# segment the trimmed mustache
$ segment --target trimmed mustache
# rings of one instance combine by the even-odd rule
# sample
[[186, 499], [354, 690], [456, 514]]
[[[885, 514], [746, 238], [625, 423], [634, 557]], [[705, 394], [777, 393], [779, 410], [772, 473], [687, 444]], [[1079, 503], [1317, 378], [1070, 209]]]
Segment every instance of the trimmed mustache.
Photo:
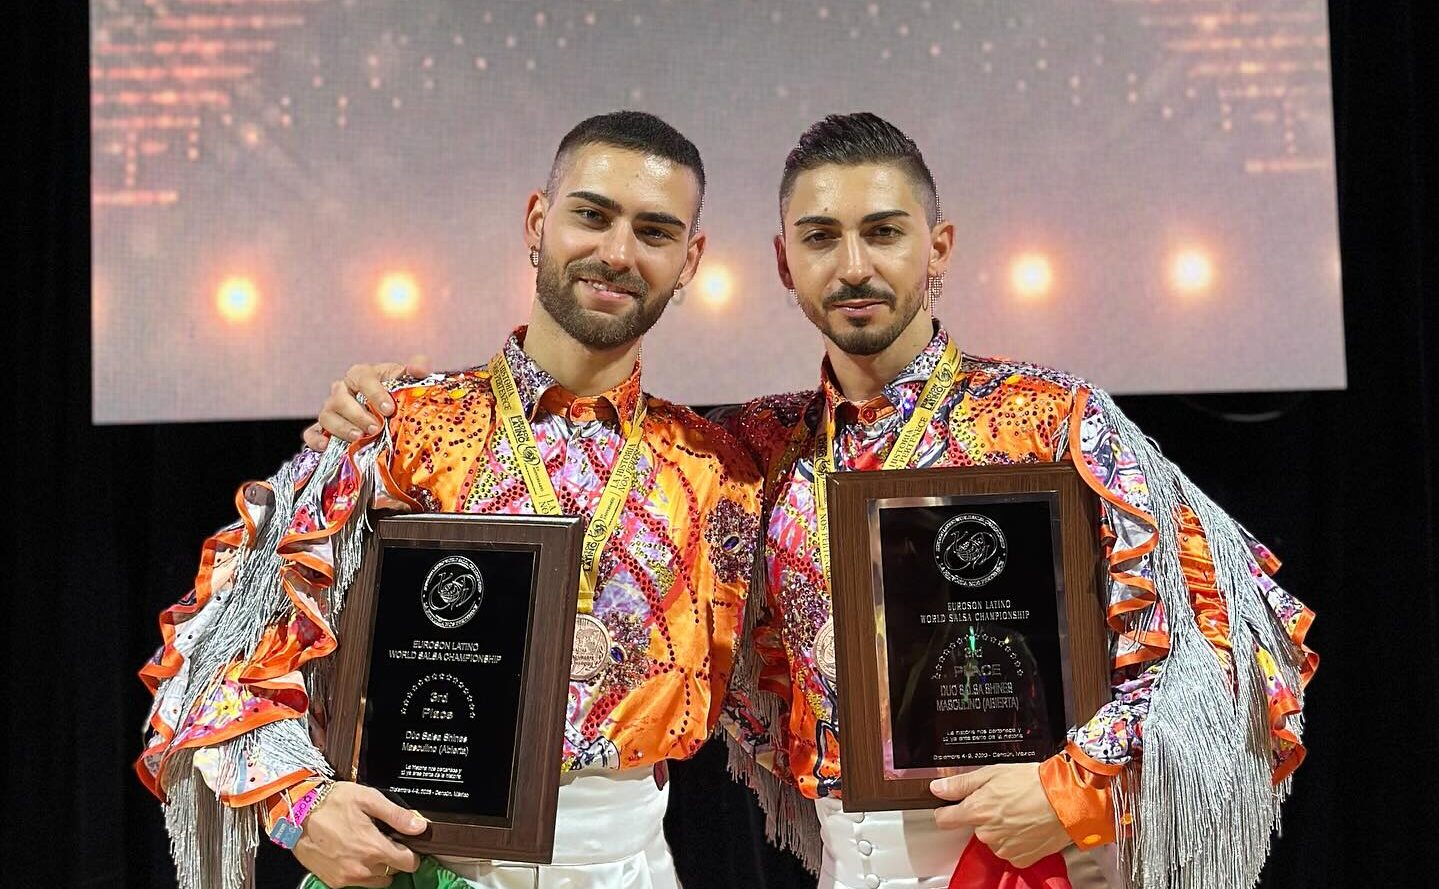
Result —
[[880, 289], [867, 283], [863, 283], [856, 285], [844, 284], [834, 291], [824, 297], [823, 305], [826, 309], [831, 308], [838, 303], [864, 300], [869, 301], [881, 302], [893, 308], [896, 302], [894, 294]]
[[637, 298], [644, 298], [648, 292], [648, 287], [644, 279], [632, 272], [617, 272], [600, 263], [584, 262], [571, 265], [568, 271], [568, 276], [572, 282], [584, 279], [603, 282], [614, 286], [618, 289], [630, 292]]

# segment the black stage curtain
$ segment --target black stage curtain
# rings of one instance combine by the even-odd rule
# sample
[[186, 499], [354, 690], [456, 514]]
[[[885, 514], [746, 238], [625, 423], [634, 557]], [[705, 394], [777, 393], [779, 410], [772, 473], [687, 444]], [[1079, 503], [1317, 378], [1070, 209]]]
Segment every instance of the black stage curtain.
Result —
[[[1121, 399], [1125, 408], [1205, 487], [1288, 560], [1281, 580], [1319, 612], [1312, 640], [1324, 659], [1308, 706], [1310, 750], [1265, 879], [1269, 886], [1432, 886], [1418, 850], [1438, 833], [1435, 718], [1439, 658], [1436, 654], [1434, 284], [1439, 275], [1435, 190], [1439, 167], [1427, 133], [1435, 133], [1434, 64], [1425, 39], [1438, 33], [1427, 2], [1333, 0], [1331, 7], [1350, 389], [1344, 392]], [[158, 808], [130, 773], [147, 699], [133, 673], [157, 644], [156, 614], [189, 586], [201, 538], [231, 516], [230, 494], [240, 479], [265, 475], [298, 444], [299, 421], [94, 428], [90, 423], [87, 25], [83, 3], [31, 0], [11, 13], [21, 32], [7, 46], [22, 67], [6, 130], [19, 217], [5, 248], [20, 272], [7, 289], [9, 349], [6, 567], [4, 883], [21, 886], [160, 887], [174, 885]], [[675, 766], [670, 832], [689, 887], [813, 885], [791, 861], [758, 841], [755, 808], [724, 776], [722, 751], [712, 744], [696, 761]], [[264, 854], [263, 885], [292, 885], [297, 872], [285, 854]], [[948, 299], [952, 316], [964, 309], [958, 293]]]

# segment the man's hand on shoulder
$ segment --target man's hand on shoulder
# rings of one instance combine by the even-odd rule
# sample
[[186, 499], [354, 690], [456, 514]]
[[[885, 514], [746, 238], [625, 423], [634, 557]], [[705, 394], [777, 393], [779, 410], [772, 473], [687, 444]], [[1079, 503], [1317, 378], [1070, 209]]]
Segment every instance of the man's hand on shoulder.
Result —
[[393, 416], [395, 405], [385, 384], [403, 376], [419, 378], [430, 374], [430, 360], [422, 354], [405, 363], [355, 364], [342, 378], [331, 383], [330, 393], [315, 422], [303, 431], [304, 444], [314, 451], [324, 451], [331, 435], [352, 442], [379, 431], [374, 415], [355, 397], [360, 394], [383, 417]]

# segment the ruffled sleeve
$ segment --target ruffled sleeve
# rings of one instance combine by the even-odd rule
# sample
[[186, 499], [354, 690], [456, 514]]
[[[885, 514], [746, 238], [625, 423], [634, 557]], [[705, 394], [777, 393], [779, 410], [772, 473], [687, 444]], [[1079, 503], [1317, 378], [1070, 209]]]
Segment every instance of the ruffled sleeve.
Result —
[[[1111, 632], [1115, 695], [1091, 720], [1070, 730], [1069, 747], [1044, 770], [1046, 789], [1073, 835], [1117, 837], [1125, 866], [1138, 886], [1169, 886], [1181, 873], [1197, 887], [1250, 885], [1257, 879], [1292, 771], [1302, 759], [1302, 699], [1318, 660], [1303, 642], [1313, 614], [1272, 580], [1278, 560], [1163, 457], [1102, 391], [1078, 388], [1067, 432], [1068, 455], [1102, 503], [1102, 535], [1107, 566], [1106, 617]], [[1259, 722], [1265, 726], [1269, 744], [1261, 751], [1246, 742]], [[1096, 831], [1092, 816], [1111, 810], [1115, 830]]]
[[205, 540], [193, 589], [160, 616], [161, 646], [139, 674], [154, 697], [136, 770], [143, 784], [166, 803], [166, 817], [181, 887], [240, 887], [253, 854], [262, 801], [304, 779], [331, 773], [315, 741], [323, 730], [323, 661], [338, 645], [332, 623], [358, 566], [366, 507], [410, 509], [411, 499], [386, 485], [376, 470], [390, 454], [392, 429], [351, 445], [337, 440], [322, 455], [305, 450], [266, 481], [242, 484], [235, 498], [238, 519]]

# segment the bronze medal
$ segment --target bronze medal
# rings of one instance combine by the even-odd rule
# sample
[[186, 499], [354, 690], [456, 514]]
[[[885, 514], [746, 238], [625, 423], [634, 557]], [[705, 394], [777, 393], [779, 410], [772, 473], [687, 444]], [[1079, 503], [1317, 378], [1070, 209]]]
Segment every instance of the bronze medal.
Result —
[[834, 634], [834, 622], [831, 616], [820, 628], [816, 635], [813, 647], [813, 657], [816, 667], [821, 674], [832, 683], [837, 682], [836, 652]]
[[588, 682], [600, 675], [607, 669], [611, 661], [612, 640], [609, 632], [602, 622], [591, 614], [576, 614], [574, 630], [570, 677], [572, 681]]

